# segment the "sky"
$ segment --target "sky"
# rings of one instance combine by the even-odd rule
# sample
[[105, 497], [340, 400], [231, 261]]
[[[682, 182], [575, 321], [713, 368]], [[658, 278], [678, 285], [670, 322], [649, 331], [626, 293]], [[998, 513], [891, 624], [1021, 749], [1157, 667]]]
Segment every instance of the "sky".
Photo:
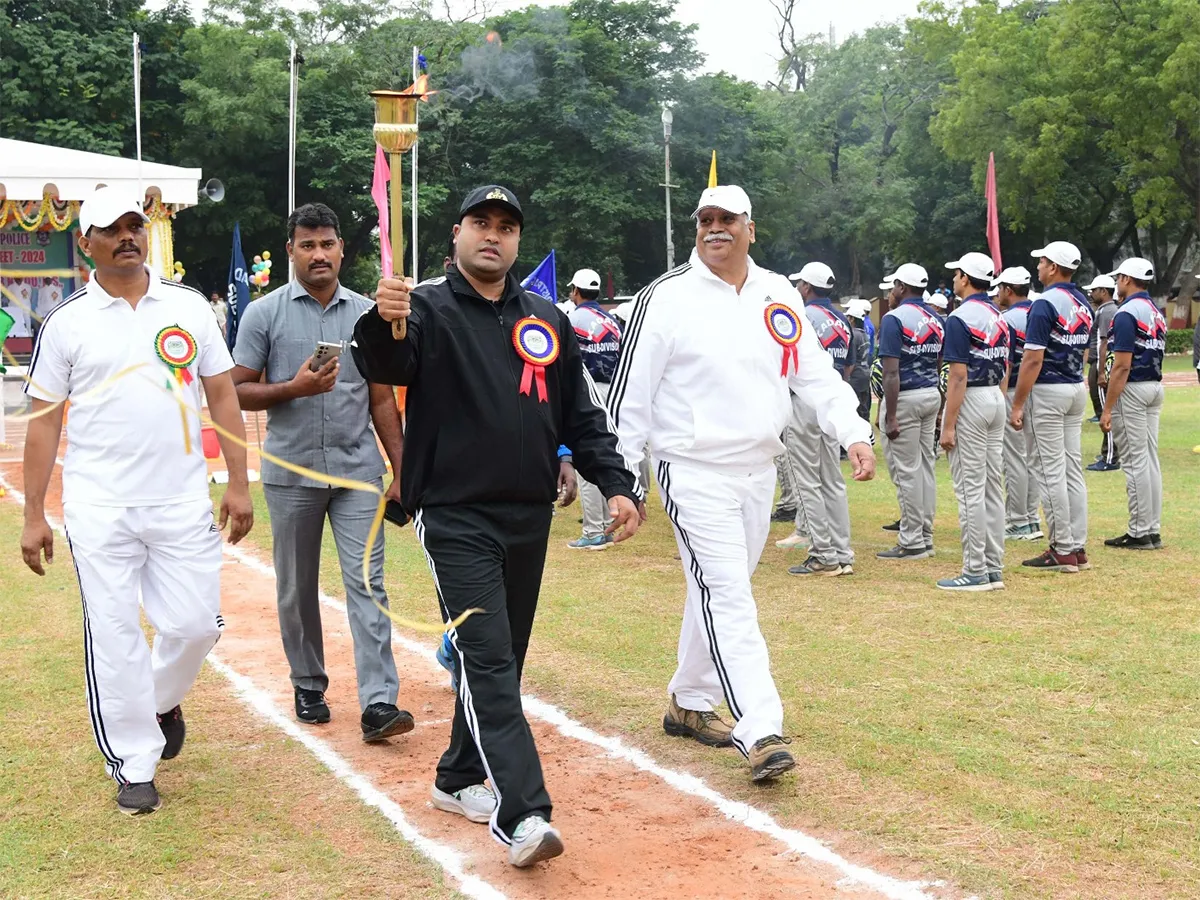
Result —
[[[744, 80], [762, 83], [776, 76], [776, 60], [780, 53], [777, 37], [777, 14], [770, 0], [679, 0], [676, 15], [683, 22], [697, 25], [696, 39], [698, 48], [707, 60], [704, 71], [725, 71]], [[876, 23], [897, 21], [916, 13], [918, 0], [837, 0], [833, 3], [816, 0], [797, 0], [794, 17], [797, 34], [819, 33], [827, 36], [832, 25], [837, 42]], [[488, 8], [493, 14], [530, 5], [531, 0], [486, 0]], [[205, 0], [189, 0], [194, 15], [199, 17], [206, 5]], [[282, 0], [287, 6], [315, 6], [315, 0]], [[450, 0], [451, 8], [458, 10], [469, 7], [473, 0]], [[167, 0], [148, 0], [147, 7], [161, 8]], [[551, 0], [532, 0], [538, 5], [557, 5]]]

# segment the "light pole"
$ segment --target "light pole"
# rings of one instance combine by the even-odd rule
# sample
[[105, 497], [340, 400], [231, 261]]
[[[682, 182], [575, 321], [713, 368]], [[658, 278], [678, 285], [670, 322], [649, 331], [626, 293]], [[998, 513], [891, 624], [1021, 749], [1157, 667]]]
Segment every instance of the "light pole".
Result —
[[673, 119], [673, 115], [669, 106], [664, 102], [661, 116], [664, 138], [664, 160], [665, 180], [662, 185], [665, 189], [666, 239], [667, 265], [668, 270], [675, 268], [674, 255], [674, 247], [672, 235], [671, 208], [671, 190], [672, 186], [670, 178], [670, 141]]

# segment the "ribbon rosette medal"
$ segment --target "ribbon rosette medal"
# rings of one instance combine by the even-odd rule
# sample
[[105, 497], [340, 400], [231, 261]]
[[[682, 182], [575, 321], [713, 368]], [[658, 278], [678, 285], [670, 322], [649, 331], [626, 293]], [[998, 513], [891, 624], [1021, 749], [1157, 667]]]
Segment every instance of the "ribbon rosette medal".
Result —
[[798, 351], [797, 346], [803, 329], [798, 315], [791, 307], [780, 303], [771, 303], [765, 308], [764, 317], [768, 330], [775, 341], [781, 345], [783, 349], [781, 376], [786, 377], [788, 373], [789, 363], [794, 371], [798, 371]]
[[530, 395], [534, 381], [536, 382], [539, 402], [547, 402], [548, 398], [545, 377], [545, 368], [551, 364], [558, 358], [560, 347], [558, 335], [548, 322], [532, 317], [526, 317], [517, 322], [513, 329], [512, 340], [517, 353], [525, 363], [520, 386], [520, 394]]
[[177, 382], [182, 386], [191, 384], [193, 380], [189, 367], [195, 361], [197, 354], [197, 343], [190, 333], [178, 325], [165, 327], [157, 333], [155, 347], [158, 357], [173, 370]]

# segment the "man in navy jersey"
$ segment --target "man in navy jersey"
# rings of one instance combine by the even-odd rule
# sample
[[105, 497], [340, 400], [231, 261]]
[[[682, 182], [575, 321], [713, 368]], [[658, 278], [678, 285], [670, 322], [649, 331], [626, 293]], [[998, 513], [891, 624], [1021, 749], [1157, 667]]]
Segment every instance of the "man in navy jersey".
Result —
[[1120, 305], [1112, 321], [1110, 351], [1113, 362], [1106, 377], [1108, 384], [1099, 426], [1106, 433], [1114, 431], [1123, 456], [1122, 466], [1126, 477], [1130, 524], [1125, 535], [1105, 541], [1106, 546], [1138, 550], [1162, 549], [1161, 535], [1162, 481], [1158, 452], [1158, 431], [1163, 402], [1162, 365], [1167, 328], [1165, 318], [1152, 301], [1148, 289], [1154, 277], [1154, 266], [1146, 259], [1132, 258], [1124, 261], [1114, 273]]
[[1023, 356], [1009, 421], [1015, 429], [1030, 428], [1036, 449], [1035, 464], [1050, 535], [1050, 548], [1039, 557], [1022, 562], [1022, 566], [1071, 574], [1090, 567], [1085, 548], [1087, 533], [1087, 492], [1081, 460], [1081, 432], [1088, 396], [1083, 374], [1083, 363], [1094, 312], [1083, 292], [1072, 280], [1082, 258], [1077, 246], [1057, 240], [1031, 254], [1038, 259], [1038, 276], [1046, 291], [1030, 308]]
[[896, 305], [880, 321], [878, 356], [882, 359], [884, 394], [881, 406], [884, 450], [901, 513], [897, 546], [877, 554], [880, 559], [923, 559], [933, 555], [932, 532], [936, 506], [935, 455], [934, 433], [942, 399], [938, 386], [938, 369], [944, 334], [942, 320], [922, 298], [929, 279], [925, 268], [908, 262], [884, 280], [892, 284], [891, 301]]
[[[1039, 489], [1032, 467], [1035, 449], [1029, 429], [1018, 431], [1006, 422], [1004, 434], [1004, 462], [1006, 495], [1005, 540], [1038, 540], [1043, 538], [1038, 511]], [[1009, 365], [1005, 385], [1007, 411], [1010, 416], [1017, 377], [1023, 355], [1029, 308], [1042, 295], [1030, 293], [1032, 274], [1024, 267], [1011, 267], [1006, 269], [993, 281], [995, 298], [1009, 332]]]
[[[846, 488], [840, 465], [839, 443], [820, 430], [815, 410], [792, 396], [794, 441], [789, 448], [799, 501], [796, 534], [801, 534], [802, 521], [806, 518], [810, 541], [809, 554], [804, 563], [789, 568], [789, 574], [801, 576], [817, 574], [835, 576], [852, 574], [854, 557], [850, 544], [850, 524]], [[855, 348], [852, 330], [843, 312], [835, 307], [828, 296], [835, 282], [833, 271], [823, 263], [810, 261], [799, 273], [797, 289], [804, 301], [805, 317], [823, 349], [830, 355], [835, 370], [846, 381], [855, 367]]]
[[940, 443], [947, 452], [957, 501], [962, 535], [963, 562], [961, 575], [936, 582], [939, 589], [976, 592], [1003, 589], [1004, 505], [1002, 484], [1003, 448], [1006, 406], [1001, 386], [1006, 374], [1009, 351], [1008, 329], [987, 293], [995, 273], [990, 257], [974, 251], [945, 266], [954, 271], [954, 292], [961, 302], [946, 320], [943, 360], [950, 365]]

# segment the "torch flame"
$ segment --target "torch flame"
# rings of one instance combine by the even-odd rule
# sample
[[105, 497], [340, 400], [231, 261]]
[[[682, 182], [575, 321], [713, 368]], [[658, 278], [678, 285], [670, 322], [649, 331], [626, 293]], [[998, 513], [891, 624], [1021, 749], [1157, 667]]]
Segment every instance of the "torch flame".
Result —
[[423, 74], [418, 77], [416, 82], [398, 93], [409, 95], [416, 95], [423, 101], [427, 101], [429, 97], [437, 93], [437, 91], [430, 91], [428, 88], [429, 75]]

